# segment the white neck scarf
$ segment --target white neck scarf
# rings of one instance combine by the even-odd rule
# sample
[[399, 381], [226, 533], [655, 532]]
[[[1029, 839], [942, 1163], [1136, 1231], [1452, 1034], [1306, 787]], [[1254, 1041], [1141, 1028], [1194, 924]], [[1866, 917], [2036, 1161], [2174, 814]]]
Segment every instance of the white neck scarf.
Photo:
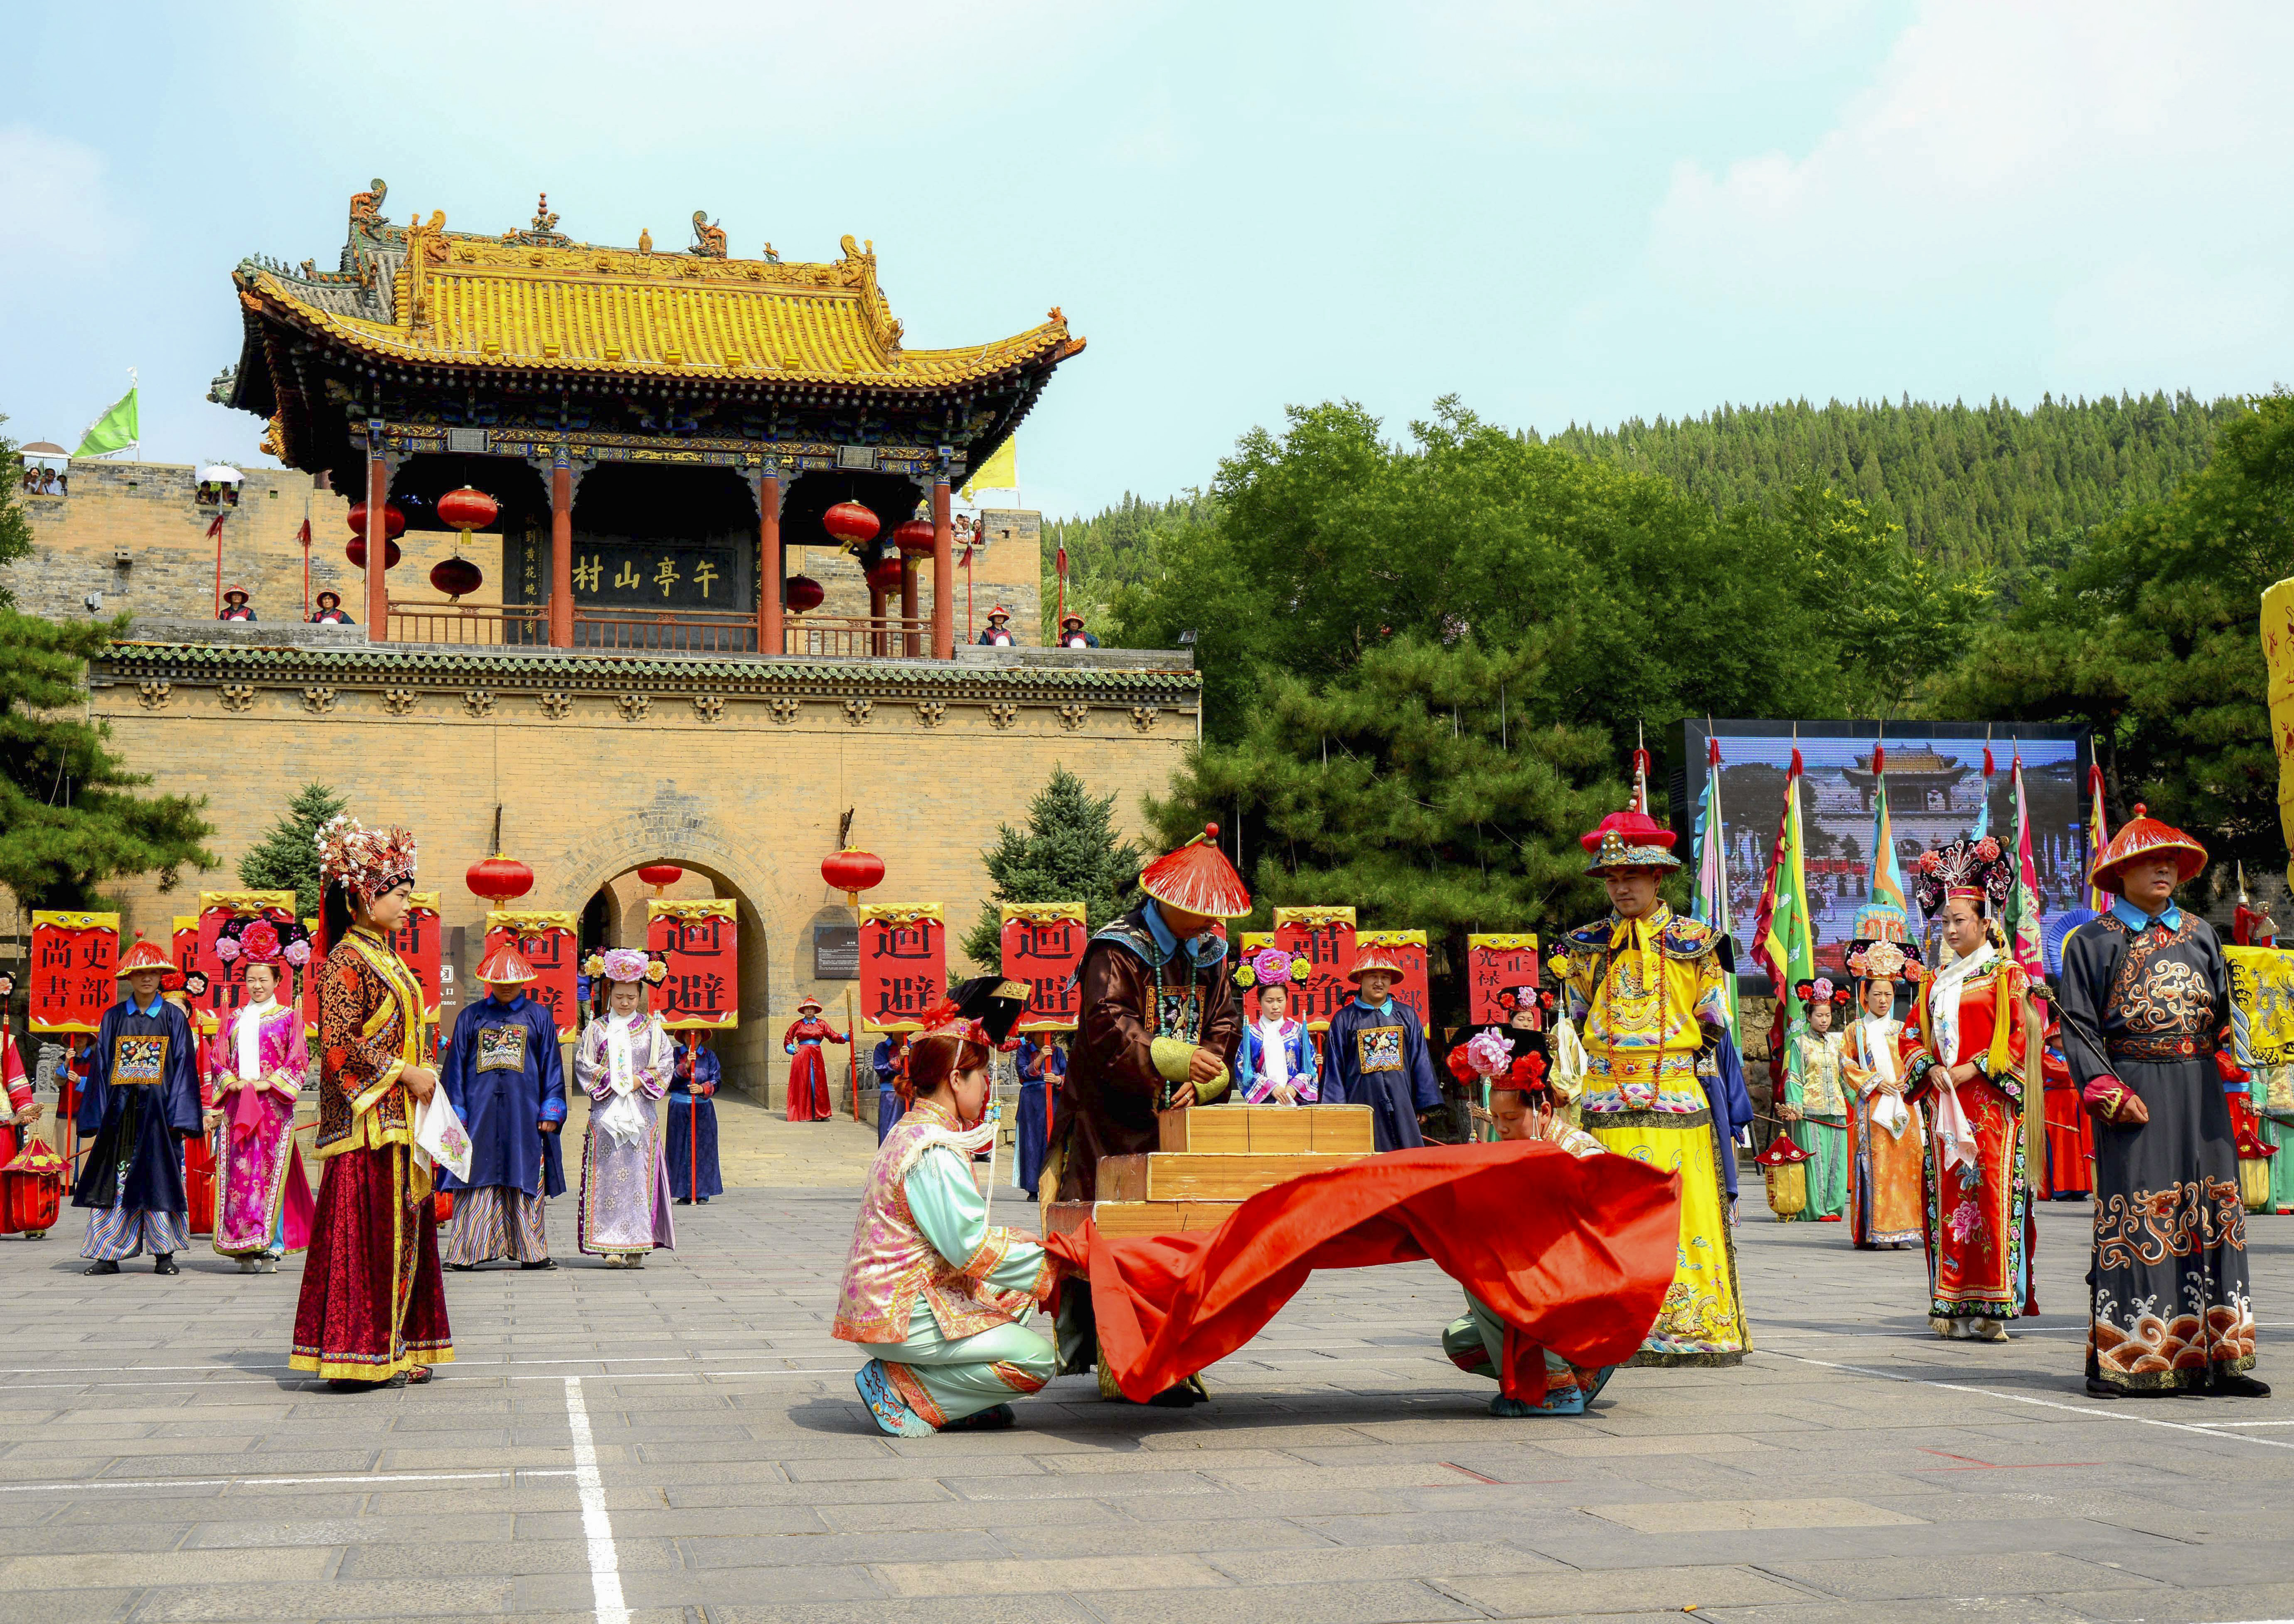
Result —
[[256, 1080], [263, 1075], [261, 1061], [261, 1027], [263, 1020], [281, 1007], [274, 1002], [267, 1001], [263, 1003], [244, 1005], [237, 1017], [234, 1034], [237, 1054], [237, 1075], [243, 1080]]
[[1281, 1022], [1263, 1019], [1257, 1024], [1262, 1048], [1263, 1075], [1269, 1083], [1277, 1085], [1286, 1084], [1289, 1079], [1289, 1064]]
[[606, 1025], [606, 1033], [609, 1075], [614, 1092], [620, 1095], [630, 1094], [635, 1087], [632, 1034], [639, 1016], [608, 1013]]
[[1996, 960], [1996, 951], [1988, 939], [1974, 952], [1954, 961], [1933, 978], [1929, 996], [1929, 1032], [1932, 1052], [1939, 1062], [1948, 1067], [1958, 1064], [1961, 1059], [1959, 1014], [1962, 987], [1968, 979], [1989, 967]]

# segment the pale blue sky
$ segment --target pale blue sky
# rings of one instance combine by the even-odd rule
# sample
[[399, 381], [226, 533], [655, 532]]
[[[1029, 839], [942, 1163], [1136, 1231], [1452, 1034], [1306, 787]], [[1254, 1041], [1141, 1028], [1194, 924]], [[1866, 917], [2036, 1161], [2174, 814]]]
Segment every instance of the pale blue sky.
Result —
[[1449, 392], [1492, 420], [1546, 429], [1794, 396], [2008, 397], [2166, 387], [2252, 392], [2294, 377], [2294, 191], [2287, 186], [2294, 6], [2227, 3], [1615, 4], [875, 4], [863, 7], [699, 3], [42, 6], [0, 0], [9, 45], [0, 76], [0, 404], [12, 435], [69, 444], [140, 367], [148, 458], [253, 463], [260, 424], [203, 402], [209, 379], [240, 348], [230, 267], [251, 251], [332, 264], [351, 192], [384, 175], [394, 217], [443, 207], [451, 228], [494, 232], [524, 223], [543, 188], [577, 240], [679, 246], [696, 207], [722, 220], [736, 253], [834, 259], [840, 233], [874, 239], [887, 294], [916, 345], [973, 342], [1025, 329], [1058, 303], [1091, 348], [1064, 368], [1021, 434], [1023, 500], [1056, 514], [1206, 483], [1238, 435], [1295, 402], [1351, 396], [1402, 429]]

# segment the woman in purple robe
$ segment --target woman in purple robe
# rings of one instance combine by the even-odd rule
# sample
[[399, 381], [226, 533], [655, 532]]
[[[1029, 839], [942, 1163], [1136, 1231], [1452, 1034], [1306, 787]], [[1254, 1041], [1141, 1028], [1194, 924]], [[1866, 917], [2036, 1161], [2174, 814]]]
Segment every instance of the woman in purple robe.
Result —
[[606, 1012], [585, 1028], [574, 1056], [575, 1080], [592, 1100], [584, 1148], [577, 1243], [582, 1253], [606, 1257], [608, 1267], [641, 1268], [649, 1251], [675, 1246], [660, 1106], [674, 1072], [674, 1050], [660, 1019], [646, 1008], [650, 966], [644, 951], [611, 948], [592, 974], [601, 974], [607, 987]]

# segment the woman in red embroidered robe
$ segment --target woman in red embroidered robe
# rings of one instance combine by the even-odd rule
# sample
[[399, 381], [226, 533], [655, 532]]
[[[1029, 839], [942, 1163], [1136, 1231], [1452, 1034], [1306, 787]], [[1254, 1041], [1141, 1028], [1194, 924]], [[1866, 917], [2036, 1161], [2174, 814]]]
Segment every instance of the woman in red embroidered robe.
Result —
[[290, 1367], [320, 1374], [339, 1389], [429, 1380], [429, 1365], [452, 1360], [428, 1170], [413, 1155], [415, 1108], [435, 1091], [420, 983], [390, 947], [386, 936], [403, 917], [414, 881], [416, 848], [410, 831], [365, 829], [346, 813], [318, 832], [327, 939], [334, 944], [320, 970], [321, 1043], [317, 1155], [324, 1167], [296, 1316]]
[[1995, 840], [1957, 840], [1921, 857], [1915, 895], [1926, 915], [1942, 920], [1944, 942], [1954, 957], [1942, 970], [1921, 976], [1899, 1041], [1907, 1104], [1924, 1108], [1926, 1118], [1924, 1236], [1931, 1276], [1931, 1326], [1940, 1337], [2007, 1341], [2005, 1320], [2038, 1312], [2030, 1270], [2034, 1228], [2026, 1159], [2024, 1112], [2038, 1106], [2036, 1086], [2026, 1092], [2025, 1037], [2030, 1015], [2028, 978], [2002, 951], [1986, 916], [2004, 903], [2013, 874]]
[[809, 995], [799, 1003], [800, 1019], [786, 1030], [784, 1051], [793, 1058], [788, 1079], [786, 1119], [793, 1122], [824, 1120], [832, 1116], [831, 1098], [823, 1051], [823, 1043], [849, 1044], [850, 1036], [837, 1032], [819, 1019], [822, 1005]]

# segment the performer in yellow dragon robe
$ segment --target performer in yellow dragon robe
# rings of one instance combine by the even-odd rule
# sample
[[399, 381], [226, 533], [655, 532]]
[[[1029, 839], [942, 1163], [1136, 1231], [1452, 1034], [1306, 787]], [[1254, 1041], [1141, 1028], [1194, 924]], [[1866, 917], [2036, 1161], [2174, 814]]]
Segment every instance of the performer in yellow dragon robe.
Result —
[[1753, 1345], [1742, 1312], [1723, 1157], [1734, 1155], [1726, 1122], [1716, 1121], [1717, 1046], [1728, 1039], [1719, 935], [1700, 922], [1677, 917], [1656, 895], [1659, 878], [1680, 865], [1670, 850], [1676, 836], [1639, 811], [1614, 814], [1581, 840], [1593, 858], [1586, 872], [1604, 879], [1615, 912], [1607, 918], [1567, 934], [1569, 1014], [1581, 1031], [1586, 1062], [1581, 1097], [1582, 1124], [1607, 1149], [1681, 1175], [1680, 1247], [1675, 1281], [1635, 1363], [1640, 1365], [1734, 1365]]

